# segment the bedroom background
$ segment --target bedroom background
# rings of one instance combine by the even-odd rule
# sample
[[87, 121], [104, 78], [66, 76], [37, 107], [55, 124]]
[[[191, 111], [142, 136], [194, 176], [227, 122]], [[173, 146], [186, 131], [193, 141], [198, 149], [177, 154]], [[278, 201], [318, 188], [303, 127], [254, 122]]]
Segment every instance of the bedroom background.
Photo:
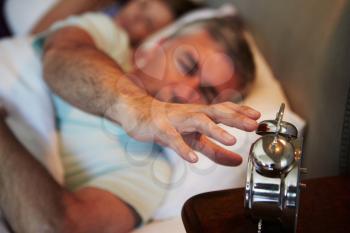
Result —
[[304, 166], [308, 168], [309, 173], [308, 178], [315, 177], [334, 176], [340, 173], [349, 175], [350, 169], [350, 97], [349, 93], [350, 79], [350, 0], [294, 0], [290, 1], [268, 0], [261, 1], [251, 0], [206, 0], [211, 6], [218, 6], [226, 2], [233, 2], [248, 24], [251, 31], [270, 66], [275, 75], [281, 83], [293, 110], [307, 121], [307, 127], [305, 141]]

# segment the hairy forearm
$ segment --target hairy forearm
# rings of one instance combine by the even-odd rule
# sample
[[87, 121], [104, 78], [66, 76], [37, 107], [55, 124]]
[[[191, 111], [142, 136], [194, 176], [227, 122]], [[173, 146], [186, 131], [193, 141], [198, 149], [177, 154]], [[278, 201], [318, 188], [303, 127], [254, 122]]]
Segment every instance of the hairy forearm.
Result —
[[[101, 51], [89, 44], [81, 43], [75, 47], [65, 45], [61, 46], [53, 45], [53, 48], [45, 48], [46, 52], [44, 56], [44, 76], [47, 83], [54, 92], [73, 105], [83, 110], [96, 115], [109, 117], [113, 115], [113, 121], [119, 123], [118, 112], [111, 114], [107, 113], [112, 109], [117, 110], [113, 107], [122, 102], [126, 103], [129, 98], [149, 98], [146, 93], [129, 80], [116, 62]], [[48, 43], [47, 47], [50, 47], [50, 43]]]
[[62, 20], [72, 15], [82, 14], [83, 12], [98, 10], [116, 1], [114, 0], [70, 0], [68, 1], [60, 1], [40, 19], [38, 23], [34, 27], [31, 32], [32, 34], [36, 34], [41, 32], [47, 29], [54, 23], [60, 20]]
[[52, 229], [56, 229], [63, 224], [58, 221], [58, 216], [62, 216], [64, 211], [62, 200], [63, 194], [63, 190], [51, 177], [42, 165], [37, 162], [30, 154], [17, 140], [6, 125], [4, 121], [0, 118], [0, 207], [7, 220], [15, 232], [31, 233], [48, 232], [53, 232]]

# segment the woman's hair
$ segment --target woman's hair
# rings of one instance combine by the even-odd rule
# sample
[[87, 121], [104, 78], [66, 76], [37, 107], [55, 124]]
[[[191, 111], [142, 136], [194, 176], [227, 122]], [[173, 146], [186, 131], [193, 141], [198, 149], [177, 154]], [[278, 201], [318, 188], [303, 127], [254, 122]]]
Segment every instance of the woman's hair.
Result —
[[161, 0], [163, 1], [167, 4], [174, 14], [176, 19], [177, 18], [180, 17], [186, 13], [193, 10], [201, 8], [205, 6], [204, 4], [197, 1], [196, 2], [193, 0]]
[[246, 95], [249, 87], [255, 79], [255, 73], [256, 71], [254, 59], [251, 49], [245, 35], [245, 27], [243, 22], [239, 16], [227, 16], [195, 21], [186, 25], [177, 31], [173, 36], [177, 36], [190, 33], [197, 30], [206, 30], [212, 38], [223, 48], [225, 52], [231, 59], [234, 65], [236, 74], [239, 81], [240, 90], [241, 94]]

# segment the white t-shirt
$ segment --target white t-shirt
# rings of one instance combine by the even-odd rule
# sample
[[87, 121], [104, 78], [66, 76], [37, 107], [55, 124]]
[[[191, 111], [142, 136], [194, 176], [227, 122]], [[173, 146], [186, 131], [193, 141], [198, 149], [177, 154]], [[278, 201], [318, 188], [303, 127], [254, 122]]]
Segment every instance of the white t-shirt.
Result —
[[[53, 95], [59, 138], [59, 148], [64, 169], [66, 185], [71, 191], [85, 187], [95, 187], [114, 194], [134, 208], [141, 217], [144, 223], [148, 221], [163, 201], [167, 190], [163, 183], [169, 182], [171, 175], [171, 168], [169, 163], [162, 154], [162, 150], [158, 145], [150, 143], [142, 143], [130, 138], [124, 130], [106, 119], [86, 113], [64, 101], [57, 96]], [[130, 48], [127, 34], [107, 16], [101, 13], [89, 13], [84, 15], [67, 19], [54, 25], [47, 31], [38, 36], [34, 41], [33, 45], [41, 54], [45, 39], [53, 32], [67, 26], [78, 26], [87, 32], [95, 42], [96, 47], [112, 58], [127, 72], [130, 68]]]
[[72, 26], [80, 27], [89, 34], [94, 41], [97, 47], [98, 48], [117, 62], [125, 72], [130, 71], [132, 67], [131, 58], [131, 49], [128, 35], [123, 29], [113, 22], [113, 20], [108, 16], [102, 13], [87, 13], [80, 16], [73, 16], [67, 19], [54, 24], [49, 30], [39, 35], [35, 41], [34, 40], [34, 45], [40, 53], [45, 39], [51, 33], [58, 30], [63, 27]]

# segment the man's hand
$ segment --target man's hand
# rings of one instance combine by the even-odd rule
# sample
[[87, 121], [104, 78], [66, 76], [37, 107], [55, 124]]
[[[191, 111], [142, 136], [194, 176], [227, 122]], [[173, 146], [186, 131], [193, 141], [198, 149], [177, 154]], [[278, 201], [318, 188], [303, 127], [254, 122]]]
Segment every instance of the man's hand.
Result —
[[128, 134], [138, 140], [145, 141], [153, 141], [163, 146], [169, 147], [176, 151], [183, 159], [193, 163], [197, 162], [198, 158], [193, 150], [200, 151], [212, 160], [222, 165], [235, 166], [239, 165], [242, 161], [241, 156], [225, 149], [211, 141], [209, 137], [226, 145], [233, 145], [236, 141], [235, 137], [231, 135], [216, 124], [220, 123], [246, 131], [254, 131], [258, 125], [256, 121], [260, 116], [260, 113], [246, 106], [241, 106], [228, 102], [212, 105], [174, 104], [161, 102], [145, 95], [143, 98], [132, 99], [112, 107], [106, 114], [107, 117], [118, 121]]

